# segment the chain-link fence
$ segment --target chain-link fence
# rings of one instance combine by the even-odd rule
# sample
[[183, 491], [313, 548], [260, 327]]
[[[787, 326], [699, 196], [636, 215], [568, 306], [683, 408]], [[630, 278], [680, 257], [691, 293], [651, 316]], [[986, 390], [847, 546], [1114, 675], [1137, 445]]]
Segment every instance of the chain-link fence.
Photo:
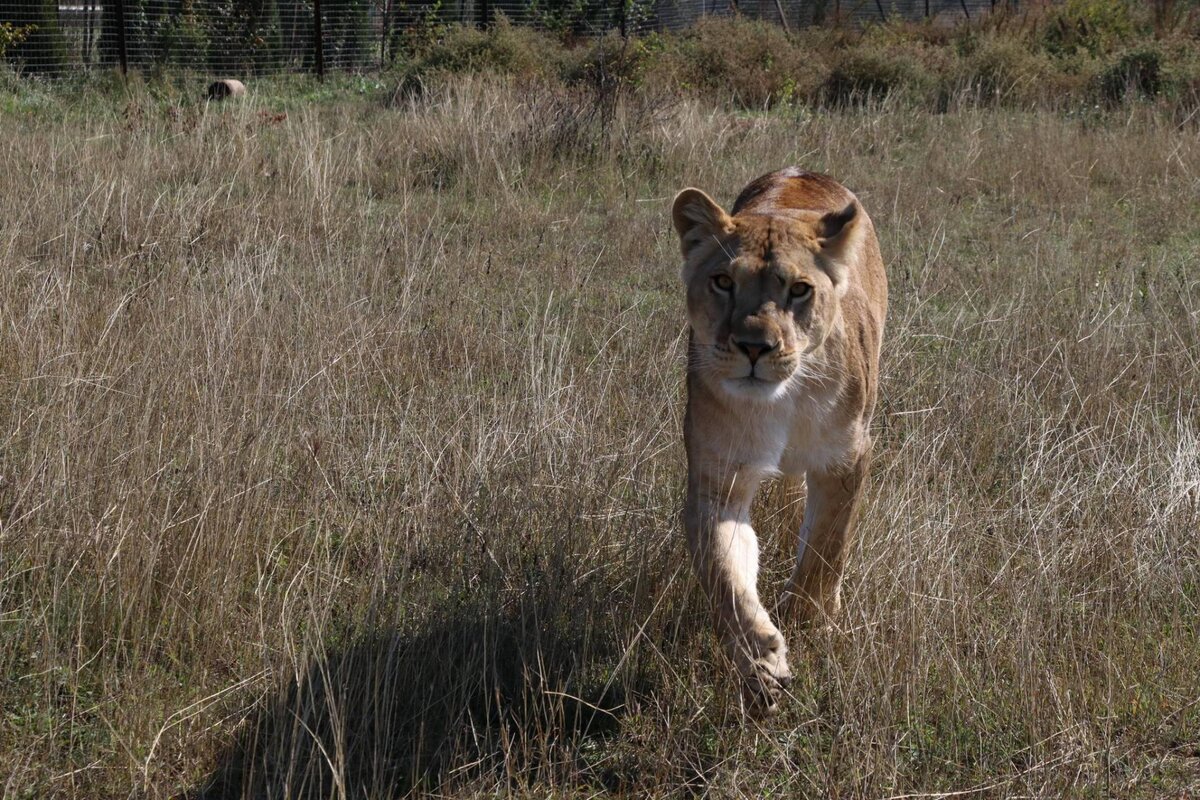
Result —
[[[947, 21], [976, 19], [999, 8], [1013, 9], [1019, 6], [1019, 0], [658, 0], [653, 7], [653, 27], [660, 30], [678, 30], [693, 24], [704, 16], [741, 14], [748, 17], [776, 22], [788, 29], [816, 25], [857, 27], [894, 18], [913, 20], [936, 19]], [[1025, 5], [1035, 5], [1037, 0], [1024, 0]]]
[[19, 71], [43, 74], [98, 67], [145, 70], [160, 67], [181, 67], [210, 73], [257, 74], [296, 70], [359, 69], [379, 66], [386, 55], [385, 20], [390, 17], [390, 3], [383, 0], [81, 0], [48, 3], [41, 0], [0, 0], [0, 16], [8, 64]]
[[416, 26], [456, 23], [484, 27], [503, 17], [514, 24], [592, 35], [616, 31], [625, 34], [682, 29], [707, 16], [741, 15], [777, 23], [789, 29], [812, 25], [855, 26], [891, 18], [973, 19], [1003, 7], [1014, 8], [1020, 0], [64, 0], [0, 0], [0, 51], [11, 68], [22, 74], [61, 74], [98, 67], [142, 70], [176, 67], [223, 75], [257, 75], [291, 71], [359, 70], [379, 68], [389, 61], [402, 33]]

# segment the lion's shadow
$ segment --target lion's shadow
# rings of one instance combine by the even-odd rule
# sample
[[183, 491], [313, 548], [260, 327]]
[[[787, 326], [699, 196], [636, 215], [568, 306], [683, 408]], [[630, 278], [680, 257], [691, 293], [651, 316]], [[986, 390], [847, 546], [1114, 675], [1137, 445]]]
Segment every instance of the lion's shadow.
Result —
[[388, 630], [352, 637], [349, 644], [312, 658], [301, 676], [261, 703], [203, 785], [189, 795], [194, 800], [249, 798], [390, 797], [439, 786], [450, 772], [493, 770], [498, 776], [519, 772], [525, 780], [543, 770], [573, 768], [562, 761], [581, 751], [580, 740], [608, 738], [619, 730], [631, 682], [614, 683], [609, 676], [620, 655], [618, 642], [598, 636], [597, 627], [579, 631], [555, 621], [551, 608], [517, 607], [508, 612], [488, 612], [483, 604], [459, 603], [411, 633]]

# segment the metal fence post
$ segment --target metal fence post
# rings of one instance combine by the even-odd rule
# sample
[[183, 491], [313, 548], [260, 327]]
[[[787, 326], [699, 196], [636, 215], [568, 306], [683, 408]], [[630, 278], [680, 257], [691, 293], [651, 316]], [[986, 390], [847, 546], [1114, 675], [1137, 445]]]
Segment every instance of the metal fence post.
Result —
[[313, 42], [316, 72], [319, 79], [323, 80], [325, 71], [323, 47], [322, 20], [321, 7], [320, 0], [313, 0]]
[[117, 37], [117, 42], [120, 68], [122, 76], [126, 76], [128, 68], [128, 59], [126, 33], [126, 23], [123, 0], [115, 0], [114, 7], [116, 15]]
[[88, 0], [85, 4], [84, 31], [84, 39], [81, 51], [81, 59], [85, 65], [90, 65], [92, 61], [93, 29], [94, 25], [94, 6], [95, 0]]
[[775, 0], [776, 8], [778, 12], [781, 24], [785, 32], [790, 35], [790, 28], [781, 0]]
[[381, 27], [381, 32], [379, 58], [379, 66], [382, 70], [386, 62], [387, 43], [391, 37], [393, 8], [392, 7], [392, 0], [387, 0], [383, 9], [384, 18]]

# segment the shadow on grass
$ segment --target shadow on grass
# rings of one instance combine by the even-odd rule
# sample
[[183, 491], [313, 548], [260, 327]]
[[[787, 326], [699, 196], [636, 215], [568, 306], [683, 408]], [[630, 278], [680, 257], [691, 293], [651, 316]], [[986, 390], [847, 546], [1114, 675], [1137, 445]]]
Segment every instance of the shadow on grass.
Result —
[[598, 640], [596, 631], [613, 625], [580, 625], [562, 607], [518, 602], [512, 612], [489, 612], [474, 604], [464, 604], [437, 616], [415, 633], [385, 632], [352, 637], [349, 645], [312, 659], [304, 673], [273, 698], [264, 701], [202, 787], [187, 795], [194, 800], [245, 798], [392, 797], [437, 787], [450, 778], [482, 777], [496, 785], [583, 780], [601, 787], [622, 779], [588, 767], [582, 755], [619, 731], [627, 686], [608, 686], [605, 678], [621, 658], [616, 638]]

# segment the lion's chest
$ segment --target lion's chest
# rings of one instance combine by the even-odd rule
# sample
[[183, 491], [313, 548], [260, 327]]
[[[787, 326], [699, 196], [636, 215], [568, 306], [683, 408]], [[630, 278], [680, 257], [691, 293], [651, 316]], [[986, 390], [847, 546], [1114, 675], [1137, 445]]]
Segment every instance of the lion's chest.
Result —
[[699, 449], [708, 467], [765, 477], [776, 475], [799, 475], [813, 469], [821, 469], [853, 459], [861, 432], [858, 422], [847, 424], [827, 400], [805, 397], [786, 404], [750, 404], [725, 417], [718, 431], [709, 430]]
[[813, 470], [824, 470], [836, 465], [852, 462], [859, 449], [862, 435], [862, 426], [858, 420], [848, 420], [835, 408], [825, 403], [813, 402], [800, 405], [791, 422], [787, 443], [781, 455], [778, 469], [782, 474], [797, 475]]

